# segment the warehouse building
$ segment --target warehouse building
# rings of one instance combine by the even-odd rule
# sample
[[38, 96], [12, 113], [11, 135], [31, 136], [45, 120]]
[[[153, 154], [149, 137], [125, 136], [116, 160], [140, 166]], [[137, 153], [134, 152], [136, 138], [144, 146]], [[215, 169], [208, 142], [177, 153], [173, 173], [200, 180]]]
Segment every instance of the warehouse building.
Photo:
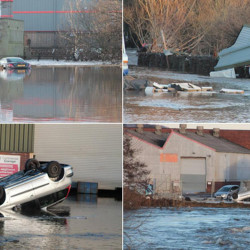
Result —
[[[61, 0], [45, 0], [41, 1], [35, 0], [2, 0], [0, 3], [0, 15], [1, 19], [5, 19], [9, 22], [13, 22], [13, 20], [21, 22], [23, 25], [22, 43], [25, 47], [25, 56], [31, 56], [31, 54], [43, 53], [46, 54], [45, 48], [51, 51], [46, 53], [51, 53], [52, 49], [54, 48], [63, 47], [61, 42], [62, 38], [59, 32], [65, 32], [69, 30], [68, 18], [68, 14], [73, 14], [77, 15], [80, 13], [89, 13], [89, 1], [84, 1], [84, 5], [80, 11], [75, 7], [69, 5], [69, 1]], [[14, 54], [23, 56], [23, 52]], [[75, 37], [69, 37], [72, 41]], [[1, 57], [6, 55], [1, 53]]]
[[57, 47], [59, 37], [57, 32], [60, 30], [65, 30], [65, 25], [67, 22], [67, 14], [71, 10], [65, 10], [66, 6], [66, 0], [45, 0], [41, 1], [27, 0], [13, 0], [13, 18], [15, 19], [24, 21], [24, 41], [25, 45], [34, 48], [40, 48], [44, 47], [49, 48]]
[[40, 161], [50, 161], [55, 160], [61, 163], [70, 164], [73, 168], [74, 173], [72, 186], [76, 188], [78, 183], [97, 183], [99, 190], [114, 190], [122, 187], [122, 129], [121, 125], [103, 125], [55, 124], [0, 124], [1, 147], [0, 148], [0, 176], [2, 177], [20, 170], [24, 169], [24, 165], [26, 160], [34, 156]]
[[[220, 187], [226, 184], [238, 184], [242, 180], [250, 180], [250, 150], [231, 141], [225, 139], [221, 137], [219, 128], [211, 131], [204, 131], [203, 126], [198, 126], [196, 131], [191, 130], [187, 130], [185, 125], [181, 125], [180, 130], [167, 129], [167, 128], [138, 125], [137, 127], [133, 126], [125, 126], [125, 134], [132, 138], [131, 142], [133, 147], [137, 152], [137, 159], [147, 165], [150, 172], [151, 183], [154, 188], [154, 192], [160, 195], [214, 192]], [[250, 139], [250, 131], [244, 131], [246, 138]]]

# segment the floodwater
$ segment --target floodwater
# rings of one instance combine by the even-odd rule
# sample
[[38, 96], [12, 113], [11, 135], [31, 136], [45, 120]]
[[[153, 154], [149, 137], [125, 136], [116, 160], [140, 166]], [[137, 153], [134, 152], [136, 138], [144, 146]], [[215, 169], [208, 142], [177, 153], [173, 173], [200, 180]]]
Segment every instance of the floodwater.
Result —
[[28, 71], [22, 70], [0, 70], [0, 122], [73, 122], [121, 122], [122, 116], [122, 75], [120, 66], [91, 66], [85, 67], [81, 66], [69, 67], [56, 67], [51, 66], [47, 67], [35, 67]]
[[96, 196], [87, 196], [79, 195], [70, 197], [62, 203], [54, 207], [53, 212], [49, 213], [44, 213], [24, 214], [19, 212], [9, 211], [0, 211], [1, 215], [0, 222], [0, 249], [23, 249], [27, 250], [40, 249], [109, 249], [122, 249], [122, 202], [107, 198], [96, 198]]
[[[207, 76], [203, 76], [188, 74], [184, 74], [158, 70], [154, 69], [137, 68], [130, 70], [130, 74], [140, 78], [153, 80], [159, 83], [181, 82], [190, 82], [199, 86], [206, 86], [213, 87], [213, 92], [193, 93], [180, 92], [178, 93], [156, 93], [147, 96], [143, 91], [125, 91], [124, 96], [124, 122], [128, 123], [169, 122], [175, 123], [202, 122], [212, 123], [216, 122], [239, 123], [246, 123], [250, 122], [250, 79], [238, 79], [216, 78], [211, 78]], [[244, 90], [244, 94], [224, 94], [219, 92], [222, 88], [231, 89]]]
[[250, 209], [224, 208], [192, 208], [170, 209], [157, 209], [143, 209], [124, 213], [124, 249], [228, 249], [248, 249], [250, 242]]

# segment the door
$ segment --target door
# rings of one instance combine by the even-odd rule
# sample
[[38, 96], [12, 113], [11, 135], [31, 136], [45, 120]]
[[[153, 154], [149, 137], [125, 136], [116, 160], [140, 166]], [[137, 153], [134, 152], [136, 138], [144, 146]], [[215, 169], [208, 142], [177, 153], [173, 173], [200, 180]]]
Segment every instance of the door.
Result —
[[183, 194], [190, 193], [194, 193], [205, 192], [206, 190], [206, 159], [204, 158], [181, 158], [181, 174], [182, 192]]

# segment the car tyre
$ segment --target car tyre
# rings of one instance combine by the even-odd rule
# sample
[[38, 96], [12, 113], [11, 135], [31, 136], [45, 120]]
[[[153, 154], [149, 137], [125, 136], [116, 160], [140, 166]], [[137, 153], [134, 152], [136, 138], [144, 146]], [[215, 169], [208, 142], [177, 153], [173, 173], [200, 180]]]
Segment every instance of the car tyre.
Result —
[[237, 193], [233, 193], [232, 196], [233, 199], [237, 199], [238, 198], [238, 194]]
[[48, 163], [47, 168], [47, 172], [49, 177], [52, 178], [58, 178], [60, 176], [62, 169], [61, 165], [56, 161], [52, 161]]
[[39, 161], [35, 159], [30, 159], [26, 161], [25, 166], [25, 171], [34, 170], [35, 170], [39, 169], [40, 165]]
[[5, 191], [3, 186], [0, 186], [0, 205], [2, 205], [4, 203], [5, 199]]

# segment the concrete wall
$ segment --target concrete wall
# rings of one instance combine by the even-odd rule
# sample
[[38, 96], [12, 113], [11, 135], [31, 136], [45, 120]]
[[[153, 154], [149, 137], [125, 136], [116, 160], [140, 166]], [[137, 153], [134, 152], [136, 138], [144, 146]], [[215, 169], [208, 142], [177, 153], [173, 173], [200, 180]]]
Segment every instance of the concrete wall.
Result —
[[15, 56], [21, 56], [22, 58], [24, 51], [24, 26], [23, 21], [14, 20], [10, 19], [0, 19], [0, 57]]
[[[214, 173], [214, 168], [211, 159], [214, 155], [214, 151], [207, 147], [201, 147], [201, 145], [181, 136], [176, 133], [172, 133], [167, 143], [162, 149], [158, 147], [142, 141], [137, 139], [136, 137], [133, 137], [132, 142], [133, 147], [138, 151], [137, 158], [148, 165], [148, 169], [151, 171], [150, 178], [157, 183], [157, 192], [160, 193], [176, 192], [180, 193], [182, 188], [181, 179], [180, 180], [181, 172], [181, 159], [184, 157], [189, 157], [194, 159], [204, 158], [206, 161], [206, 180], [208, 180], [212, 177]], [[167, 154], [167, 157], [170, 157], [169, 160], [163, 160], [161, 154]]]
[[117, 187], [122, 187], [122, 127], [120, 124], [106, 125], [97, 124], [93, 125], [83, 124], [85, 125], [77, 124], [35, 124], [35, 136], [34, 153], [39, 161], [46, 161], [55, 160], [64, 163], [69, 164], [73, 167], [74, 173], [73, 180], [75, 183], [79, 181], [84, 182], [98, 182], [98, 189], [108, 189], [113, 190]]
[[[205, 175], [206, 186], [209, 181], [212, 182], [224, 183], [225, 180], [232, 182], [248, 179], [250, 179], [250, 154], [223, 153], [217, 152], [210, 148], [189, 139], [179, 134], [174, 132], [170, 136], [163, 149], [143, 141], [135, 137], [132, 137], [132, 145], [137, 151], [136, 158], [146, 164], [151, 172], [150, 174], [150, 178], [158, 183], [156, 191], [160, 193], [177, 192], [181, 192], [182, 188], [181, 177], [181, 161], [186, 158], [194, 161], [197, 159], [204, 159], [205, 163]], [[163, 162], [161, 154], [167, 154], [168, 159]], [[192, 166], [190, 166], [190, 173], [194, 179], [196, 173], [192, 173]], [[212, 186], [207, 186], [206, 191], [211, 190]]]
[[226, 153], [217, 153], [215, 159], [214, 157], [213, 163], [215, 166], [215, 174], [214, 179], [217, 181], [224, 181], [222, 180], [230, 181], [234, 181], [249, 180], [250, 178], [250, 155], [246, 154]]

